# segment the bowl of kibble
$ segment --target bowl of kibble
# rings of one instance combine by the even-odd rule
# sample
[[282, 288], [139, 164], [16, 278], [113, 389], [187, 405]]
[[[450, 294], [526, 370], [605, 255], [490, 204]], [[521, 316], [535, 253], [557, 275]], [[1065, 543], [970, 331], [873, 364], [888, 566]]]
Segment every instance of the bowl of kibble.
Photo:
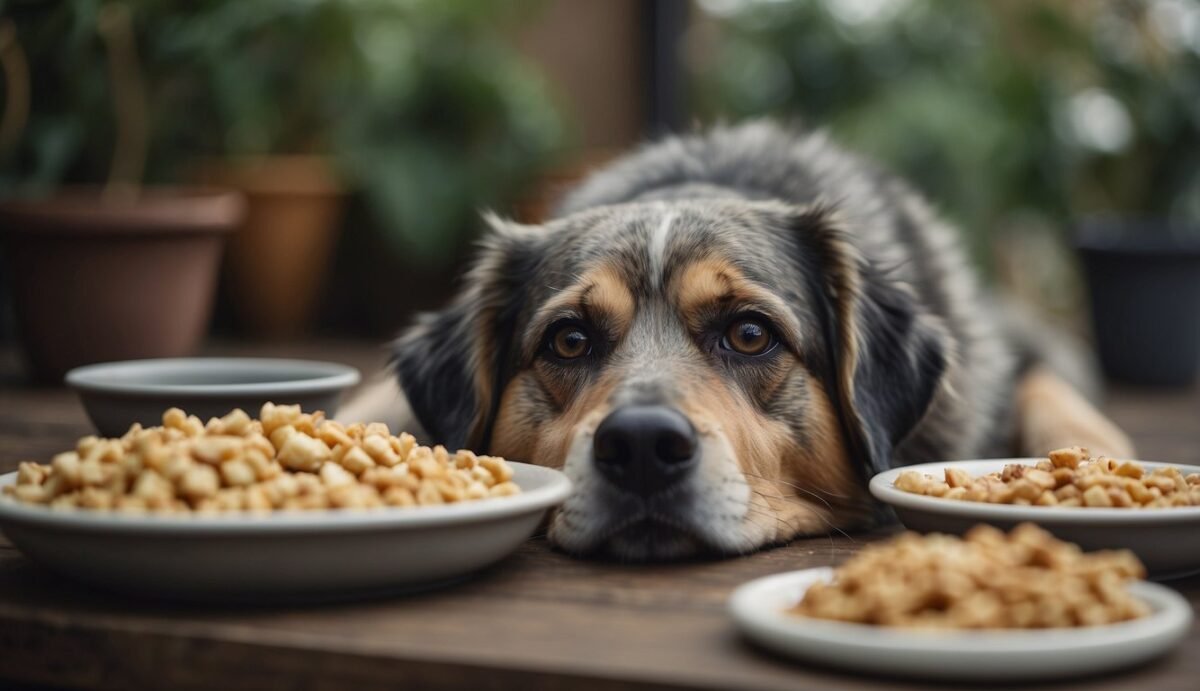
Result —
[[72, 369], [66, 376], [66, 383], [77, 392], [88, 415], [102, 436], [119, 437], [135, 422], [147, 427], [157, 424], [164, 410], [179, 406], [204, 419], [223, 415], [232, 409], [257, 410], [265, 403], [296, 404], [308, 410], [322, 410], [334, 417], [343, 393], [360, 382], [360, 373], [354, 368], [340, 363], [280, 358], [166, 358], [100, 363]]
[[384, 423], [343, 424], [294, 405], [264, 404], [255, 417], [238, 408], [206, 422], [175, 407], [162, 413], [158, 425], [133, 424], [120, 438], [87, 437], [45, 463], [23, 462], [17, 471], [0, 477], [0, 528], [19, 550], [39, 564], [70, 578], [139, 595], [198, 601], [303, 601], [353, 598], [428, 588], [464, 578], [512, 554], [536, 529], [549, 509], [566, 498], [571, 484], [560, 471], [437, 446], [421, 446], [410, 433], [393, 434]]
[[1008, 529], [1024, 521], [1036, 523], [1058, 536], [1089, 549], [1127, 548], [1134, 551], [1155, 578], [1177, 577], [1200, 571], [1200, 467], [1094, 456], [1081, 447], [1054, 450], [1045, 458], [974, 460], [933, 463], [896, 468], [874, 476], [869, 487], [874, 496], [892, 507], [905, 527], [922, 532], [963, 533], [980, 522]]
[[730, 612], [741, 630], [753, 641], [780, 654], [857, 671], [961, 681], [1009, 681], [1097, 674], [1148, 660], [1171, 650], [1189, 631], [1193, 614], [1187, 601], [1169, 588], [1142, 580], [1146, 570], [1129, 550], [1086, 552], [1027, 522], [1006, 533], [987, 525], [975, 526], [963, 536], [905, 533], [884, 542], [867, 545], [839, 568], [817, 568], [768, 576], [740, 586], [730, 598]]

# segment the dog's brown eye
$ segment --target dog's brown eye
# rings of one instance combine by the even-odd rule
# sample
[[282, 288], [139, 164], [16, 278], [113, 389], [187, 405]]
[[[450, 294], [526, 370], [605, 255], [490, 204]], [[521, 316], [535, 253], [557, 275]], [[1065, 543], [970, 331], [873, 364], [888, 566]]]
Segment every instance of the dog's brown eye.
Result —
[[774, 339], [771, 331], [761, 320], [750, 318], [736, 319], [727, 329], [722, 342], [723, 346], [740, 354], [749, 356], [760, 355], [770, 350], [774, 343]]
[[558, 328], [553, 334], [549, 342], [549, 347], [556, 356], [563, 359], [575, 359], [588, 354], [591, 349], [591, 343], [586, 331], [577, 325], [569, 324]]

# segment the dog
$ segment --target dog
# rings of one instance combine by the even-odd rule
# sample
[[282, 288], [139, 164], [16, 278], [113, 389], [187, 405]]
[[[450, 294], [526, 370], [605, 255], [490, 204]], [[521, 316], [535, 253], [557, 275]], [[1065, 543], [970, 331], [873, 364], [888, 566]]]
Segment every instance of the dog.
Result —
[[655, 142], [595, 173], [566, 197], [555, 217], [541, 226], [522, 225], [487, 214], [488, 235], [459, 295], [442, 311], [424, 315], [395, 342], [392, 364], [397, 383], [378, 386], [345, 410], [345, 419], [385, 419], [409, 428], [417, 421], [431, 441], [563, 469], [575, 489], [548, 524], [548, 539], [567, 553], [640, 561], [741, 554], [802, 536], [862, 528], [880, 520], [881, 511], [865, 490], [870, 475], [897, 465], [940, 460], [1043, 453], [1058, 446], [1078, 444], [1114, 455], [1133, 456], [1128, 438], [1087, 401], [1094, 383], [1050, 337], [982, 293], [951, 228], [909, 187], [871, 163], [839, 149], [825, 135], [760, 121]]

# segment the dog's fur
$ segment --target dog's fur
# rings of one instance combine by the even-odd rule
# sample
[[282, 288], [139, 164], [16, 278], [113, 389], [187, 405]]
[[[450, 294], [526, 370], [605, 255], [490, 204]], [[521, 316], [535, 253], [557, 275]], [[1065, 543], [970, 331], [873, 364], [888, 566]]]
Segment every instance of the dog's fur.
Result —
[[[894, 464], [1044, 452], [1054, 445], [1080, 442], [1117, 455], [1131, 453], [1127, 439], [1039, 357], [1034, 344], [982, 298], [953, 233], [906, 185], [815, 136], [759, 122], [656, 143], [592, 176], [566, 199], [557, 218], [537, 228], [490, 218], [491, 232], [460, 296], [442, 312], [426, 315], [396, 343], [394, 365], [407, 400], [430, 440], [565, 469], [576, 489], [551, 522], [549, 537], [566, 551], [634, 559], [745, 552], [802, 535], [865, 525], [878, 515], [865, 490], [865, 478]], [[685, 414], [700, 435], [700, 469], [680, 484], [646, 498], [615, 487], [594, 470], [591, 440], [598, 424], [616, 406], [649, 400], [671, 406]], [[749, 313], [767, 320], [779, 346], [757, 358], [740, 355], [723, 346], [722, 331], [736, 316]], [[563, 320], [585, 327], [592, 343], [590, 355], [566, 362], [547, 352], [547, 343]], [[350, 407], [345, 416], [377, 417], [375, 404]]]

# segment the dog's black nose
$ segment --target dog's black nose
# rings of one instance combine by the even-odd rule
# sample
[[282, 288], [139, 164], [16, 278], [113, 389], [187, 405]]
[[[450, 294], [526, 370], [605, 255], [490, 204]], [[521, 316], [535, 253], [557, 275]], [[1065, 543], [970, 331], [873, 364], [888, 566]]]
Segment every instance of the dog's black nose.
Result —
[[672, 408], [659, 405], [631, 405], [615, 409], [599, 425], [594, 435], [593, 457], [598, 470], [615, 485], [647, 496], [681, 479], [699, 463], [699, 448], [696, 430], [683, 414]]

